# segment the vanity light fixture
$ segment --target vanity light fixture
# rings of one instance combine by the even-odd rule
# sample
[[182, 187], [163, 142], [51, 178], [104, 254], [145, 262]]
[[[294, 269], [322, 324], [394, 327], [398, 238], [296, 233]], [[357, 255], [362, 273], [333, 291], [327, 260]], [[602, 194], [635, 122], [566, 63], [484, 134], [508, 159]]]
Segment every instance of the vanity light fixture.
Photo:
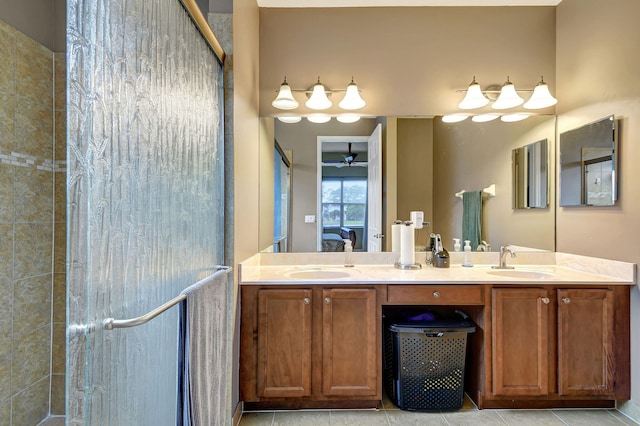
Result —
[[522, 106], [527, 109], [537, 109], [549, 107], [554, 105], [557, 103], [557, 99], [552, 96], [549, 90], [548, 85], [544, 81], [542, 76], [540, 81], [535, 87], [532, 95], [528, 101]]
[[472, 81], [467, 89], [464, 99], [458, 104], [458, 108], [463, 109], [470, 109], [481, 108], [489, 103], [489, 99], [485, 96], [476, 80], [474, 76]]
[[343, 115], [338, 115], [336, 118], [338, 122], [345, 123], [352, 123], [356, 122], [360, 120], [360, 116], [356, 114], [341, 114]]
[[503, 85], [501, 89], [497, 100], [490, 106], [494, 109], [507, 109], [515, 107], [521, 105], [524, 101], [524, 99], [520, 97], [516, 91], [515, 86], [510, 81], [508, 76], [506, 81]]
[[293, 96], [294, 92], [303, 92], [309, 97], [305, 103], [306, 108], [317, 110], [325, 110], [333, 106], [333, 104], [329, 97], [333, 92], [345, 92], [343, 99], [338, 104], [340, 108], [348, 111], [362, 109], [366, 104], [365, 100], [361, 97], [358, 87], [352, 78], [346, 89], [347, 90], [337, 90], [333, 91], [328, 89], [320, 82], [319, 76], [317, 81], [311, 89], [306, 90], [292, 89], [287, 82], [286, 76], [278, 91], [277, 97], [272, 102], [272, 106], [279, 109], [290, 110], [297, 108], [299, 104]]
[[306, 117], [309, 122], [320, 124], [325, 123], [331, 120], [331, 116], [324, 114], [313, 114]]
[[[541, 78], [534, 89], [520, 90], [516, 89], [514, 85], [507, 76], [506, 82], [501, 86], [491, 85], [485, 91], [481, 89], [474, 76], [472, 82], [466, 90], [456, 90], [459, 92], [466, 92], [463, 100], [458, 104], [458, 108], [466, 110], [482, 108], [493, 101], [491, 105], [491, 109], [502, 110], [518, 107], [524, 103], [523, 107], [527, 109], [540, 109], [549, 107], [554, 105], [559, 101], [551, 95], [547, 83]], [[533, 92], [527, 102], [520, 96], [518, 92]]]
[[287, 123], [297, 123], [301, 121], [302, 117], [300, 116], [278, 116], [277, 119], [282, 122]]
[[466, 114], [450, 114], [442, 117], [442, 121], [446, 123], [455, 123], [460, 122], [466, 120], [469, 116]]
[[272, 106], [279, 109], [287, 110], [291, 110], [296, 108], [300, 105], [294, 98], [290, 87], [286, 80], [286, 75], [284, 80], [279, 89], [277, 97], [272, 102]]
[[354, 83], [353, 76], [351, 81], [347, 87], [346, 92], [344, 97], [339, 104], [340, 108], [347, 110], [355, 110], [363, 108], [367, 103], [361, 98], [357, 85]]
[[332, 106], [332, 102], [328, 98], [324, 85], [320, 81], [319, 76], [317, 83], [313, 86], [312, 93], [310, 97], [305, 104], [308, 108], [316, 110], [322, 110], [330, 108]]

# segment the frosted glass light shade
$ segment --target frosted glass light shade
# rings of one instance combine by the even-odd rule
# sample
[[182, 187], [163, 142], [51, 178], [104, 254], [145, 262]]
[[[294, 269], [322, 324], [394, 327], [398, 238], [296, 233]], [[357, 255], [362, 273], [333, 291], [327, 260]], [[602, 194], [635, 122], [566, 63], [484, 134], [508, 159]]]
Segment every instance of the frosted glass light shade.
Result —
[[319, 81], [314, 85], [311, 97], [307, 100], [305, 104], [308, 108], [316, 110], [322, 110], [330, 108], [332, 106], [332, 102], [328, 98], [324, 86]]
[[342, 123], [353, 123], [359, 121], [360, 117], [359, 115], [355, 114], [343, 114], [336, 117], [337, 121], [341, 122]]
[[340, 108], [347, 110], [355, 110], [363, 108], [367, 104], [361, 97], [357, 86], [352, 79], [351, 83], [347, 87], [346, 92], [344, 97], [339, 104]]
[[494, 113], [486, 113], [488, 114], [483, 114], [477, 115], [472, 117], [472, 121], [481, 123], [483, 122], [487, 122], [492, 121], [500, 117], [500, 114]]
[[331, 120], [331, 116], [324, 114], [313, 114], [309, 116], [307, 116], [307, 120], [313, 123], [322, 124], [320, 123], [325, 123]]
[[523, 106], [527, 109], [539, 109], [549, 107], [554, 105], [557, 103], [557, 99], [552, 96], [547, 85], [542, 79], [535, 87], [531, 97]]
[[514, 107], [521, 105], [525, 101], [517, 93], [513, 84], [507, 78], [507, 80], [502, 87], [498, 98], [491, 107], [494, 109], [506, 109]]
[[300, 116], [278, 116], [277, 119], [282, 122], [287, 123], [297, 123], [301, 121], [302, 117]]
[[455, 123], [463, 121], [467, 119], [469, 115], [463, 114], [450, 114], [442, 117], [442, 121], [446, 123]]
[[300, 105], [295, 99], [292, 94], [290, 87], [285, 78], [284, 82], [281, 85], [277, 97], [272, 102], [272, 106], [279, 109], [287, 110], [291, 110], [296, 108]]
[[512, 114], [508, 114], [501, 116], [501, 120], [504, 122], [514, 122], [521, 121], [528, 118], [531, 114], [523, 113], [516, 113]]
[[489, 103], [489, 99], [483, 94], [479, 84], [476, 81], [474, 77], [466, 92], [465, 96], [462, 101], [458, 104], [458, 108], [463, 109], [474, 109], [483, 107]]

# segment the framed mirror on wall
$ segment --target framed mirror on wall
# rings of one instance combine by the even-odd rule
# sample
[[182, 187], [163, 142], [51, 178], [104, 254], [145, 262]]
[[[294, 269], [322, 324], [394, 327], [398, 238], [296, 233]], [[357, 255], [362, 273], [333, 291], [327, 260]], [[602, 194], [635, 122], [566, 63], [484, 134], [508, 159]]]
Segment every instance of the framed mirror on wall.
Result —
[[560, 206], [614, 206], [617, 200], [618, 148], [618, 122], [612, 115], [575, 129], [560, 134]]
[[544, 139], [519, 148], [512, 150], [512, 159], [513, 209], [523, 209], [548, 208], [549, 179], [548, 156], [548, 140]]

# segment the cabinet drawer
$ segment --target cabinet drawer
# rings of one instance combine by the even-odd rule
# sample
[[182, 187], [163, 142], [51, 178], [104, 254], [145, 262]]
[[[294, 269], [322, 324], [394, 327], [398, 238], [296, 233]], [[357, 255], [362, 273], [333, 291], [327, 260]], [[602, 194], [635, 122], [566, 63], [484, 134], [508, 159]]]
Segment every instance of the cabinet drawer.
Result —
[[388, 303], [407, 304], [419, 304], [442, 305], [446, 304], [465, 305], [483, 305], [483, 286], [479, 285], [387, 285]]

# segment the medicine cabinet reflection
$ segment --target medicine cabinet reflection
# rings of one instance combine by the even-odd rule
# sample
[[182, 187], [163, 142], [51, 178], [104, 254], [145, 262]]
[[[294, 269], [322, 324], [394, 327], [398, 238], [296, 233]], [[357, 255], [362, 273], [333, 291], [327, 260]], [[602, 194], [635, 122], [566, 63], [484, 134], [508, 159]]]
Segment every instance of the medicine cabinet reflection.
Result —
[[560, 206], [613, 206], [617, 199], [617, 187], [616, 183], [617, 169], [617, 133], [617, 122], [612, 115], [576, 129], [565, 132], [560, 135]]
[[544, 139], [516, 149], [512, 151], [513, 195], [513, 209], [523, 209], [544, 208], [548, 207], [549, 174], [548, 169], [548, 139]]

